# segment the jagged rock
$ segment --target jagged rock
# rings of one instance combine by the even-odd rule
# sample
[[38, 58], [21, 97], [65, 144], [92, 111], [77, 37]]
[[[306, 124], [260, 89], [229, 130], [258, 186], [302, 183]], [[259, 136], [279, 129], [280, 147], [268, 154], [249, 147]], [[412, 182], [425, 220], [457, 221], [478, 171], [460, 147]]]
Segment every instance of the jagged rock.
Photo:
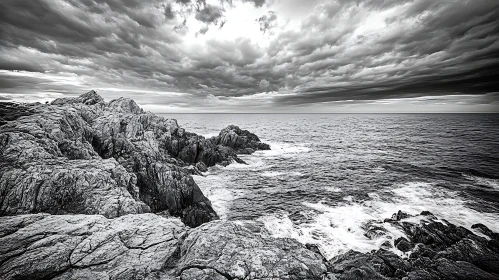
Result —
[[87, 105], [93, 105], [95, 104], [104, 102], [103, 98], [99, 95], [98, 95], [96, 91], [92, 90], [88, 92], [83, 94], [78, 97], [72, 97], [60, 98], [56, 99], [49, 104], [54, 105], [62, 105], [80, 103]]
[[196, 163], [195, 167], [201, 172], [206, 172], [208, 169], [205, 163], [201, 162], [197, 162], [199, 163]]
[[162, 275], [167, 279], [171, 279], [164, 271], [176, 260], [181, 242], [185, 237], [187, 229], [178, 219], [172, 218], [167, 219], [153, 214], [127, 215], [112, 220], [99, 215], [58, 215], [37, 214], [6, 217], [0, 217], [0, 274], [4, 280], [11, 279], [135, 279], [158, 278]]
[[213, 221], [197, 228], [191, 232], [182, 245], [180, 261], [177, 270], [181, 279], [298, 279], [320, 279], [327, 272], [321, 256], [307, 249], [296, 241], [291, 239], [278, 239], [269, 237], [265, 230], [257, 226], [225, 221]]
[[[133, 213], [169, 211], [171, 215], [179, 216], [190, 227], [218, 218], [209, 200], [204, 196], [185, 167], [189, 164], [204, 164], [210, 166], [218, 163], [227, 164], [233, 161], [241, 162], [235, 149], [186, 131], [179, 127], [176, 120], [163, 118], [144, 111], [131, 99], [121, 98], [106, 103], [94, 90], [77, 97], [56, 99], [50, 104], [29, 104], [29, 112], [7, 122], [0, 127], [0, 214], [4, 215], [35, 212], [101, 214], [110, 217]], [[241, 131], [248, 140], [248, 148], [260, 145], [249, 132]]]
[[410, 215], [400, 210], [396, 213], [397, 214], [392, 215], [392, 219], [396, 221], [399, 221], [403, 219], [411, 217]]

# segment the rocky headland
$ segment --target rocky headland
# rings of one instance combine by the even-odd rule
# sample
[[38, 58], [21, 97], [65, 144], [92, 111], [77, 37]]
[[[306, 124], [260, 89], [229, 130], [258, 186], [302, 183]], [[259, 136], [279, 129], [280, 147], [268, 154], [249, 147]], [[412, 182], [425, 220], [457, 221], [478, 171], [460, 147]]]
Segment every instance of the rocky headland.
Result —
[[221, 221], [191, 175], [201, 174], [215, 164], [245, 163], [237, 156], [271, 148], [251, 132], [232, 126], [223, 129], [218, 136], [208, 138], [186, 131], [173, 119], [167, 119], [142, 110], [133, 100], [122, 98], [106, 102], [93, 90], [78, 97], [58, 99], [49, 104], [26, 104], [0, 103], [0, 279], [327, 279], [499, 279], [499, 235], [480, 223], [469, 229], [454, 225], [427, 212], [414, 216], [399, 212], [382, 221], [372, 221], [365, 225], [366, 237], [375, 238], [386, 233], [386, 226], [399, 228], [405, 236], [388, 242], [376, 251], [364, 253], [351, 251], [328, 260], [322, 256], [319, 248], [312, 244], [301, 244], [294, 239], [273, 238], [261, 223], [250, 221]]

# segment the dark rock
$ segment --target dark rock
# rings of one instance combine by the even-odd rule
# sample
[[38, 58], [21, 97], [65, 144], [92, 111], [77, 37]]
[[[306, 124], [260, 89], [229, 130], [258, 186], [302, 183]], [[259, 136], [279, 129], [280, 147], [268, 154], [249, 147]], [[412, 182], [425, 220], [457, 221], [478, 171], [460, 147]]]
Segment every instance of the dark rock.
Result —
[[435, 269], [437, 273], [443, 276], [442, 278], [446, 279], [467, 280], [471, 279], [482, 280], [486, 280], [499, 279], [498, 275], [491, 274], [482, 270], [476, 266], [470, 263], [462, 261], [458, 261], [454, 262], [444, 258], [436, 260], [436, 267]]
[[400, 210], [397, 213], [392, 216], [392, 220], [399, 221], [403, 219], [411, 217], [412, 216]]
[[248, 147], [252, 150], [270, 150], [270, 145], [263, 143], [261, 143], [259, 138], [254, 134], [246, 130], [242, 130], [237, 126], [231, 125], [222, 130], [216, 138], [219, 142], [221, 144], [228, 147], [233, 148], [237, 151], [242, 151], [242, 153], [248, 153]]
[[30, 104], [21, 103], [5, 102], [0, 102], [0, 126], [6, 124], [10, 121], [12, 121], [24, 116], [28, 116], [36, 113], [36, 105]]
[[499, 254], [490, 248], [485, 240], [478, 238], [469, 239], [464, 237], [462, 240], [437, 253], [434, 258], [443, 258], [456, 261], [464, 261], [473, 264], [483, 270], [488, 272], [495, 273], [499, 273]]
[[340, 279], [385, 279], [383, 275], [393, 274], [394, 270], [384, 263], [382, 259], [371, 254], [365, 254], [351, 250], [330, 260], [330, 265], [333, 273]]
[[387, 250], [393, 248], [393, 247], [392, 243], [388, 240], [384, 241], [380, 246], [381, 249]]
[[407, 240], [407, 239], [403, 237], [400, 237], [396, 239], [394, 243], [396, 248], [403, 252], [405, 252], [410, 251], [413, 247], [414, 249], [414, 245]]
[[472, 229], [476, 229], [477, 230], [483, 234], [491, 238], [492, 239], [499, 240], [499, 233], [496, 233], [492, 231], [486, 226], [480, 223], [479, 223], [471, 226]]
[[429, 211], [422, 211], [420, 214], [420, 215], [425, 216], [435, 216]]
[[361, 228], [365, 231], [364, 236], [365, 236], [370, 239], [375, 239], [380, 237], [386, 235], [387, 231], [385, 228], [376, 221], [369, 221], [361, 226]]

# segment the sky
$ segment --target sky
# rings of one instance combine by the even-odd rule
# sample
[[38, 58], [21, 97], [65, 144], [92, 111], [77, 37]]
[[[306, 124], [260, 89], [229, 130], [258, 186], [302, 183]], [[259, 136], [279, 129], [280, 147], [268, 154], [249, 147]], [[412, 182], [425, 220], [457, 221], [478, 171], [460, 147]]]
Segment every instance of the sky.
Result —
[[61, 97], [76, 96], [93, 89], [107, 100], [122, 97], [132, 98], [146, 110], [164, 113], [236, 112], [364, 113], [377, 112], [499, 112], [499, 0], [489, 0], [208, 0], [1, 0], [0, 5], [0, 101], [45, 102]]

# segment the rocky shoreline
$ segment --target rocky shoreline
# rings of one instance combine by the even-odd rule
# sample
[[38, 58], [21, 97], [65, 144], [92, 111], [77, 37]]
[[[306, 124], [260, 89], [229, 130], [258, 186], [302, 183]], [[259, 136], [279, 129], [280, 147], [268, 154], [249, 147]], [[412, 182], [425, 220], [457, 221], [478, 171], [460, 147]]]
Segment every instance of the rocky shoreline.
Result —
[[166, 119], [144, 111], [131, 99], [122, 98], [106, 102], [93, 90], [78, 97], [58, 99], [49, 104], [22, 104], [0, 103], [0, 279], [429, 279], [499, 279], [499, 235], [480, 223], [469, 229], [456, 226], [426, 211], [414, 217], [400, 211], [384, 221], [374, 221], [365, 225], [366, 237], [374, 239], [386, 232], [386, 226], [397, 227], [406, 235], [385, 244], [379, 250], [365, 253], [351, 251], [328, 260], [320, 254], [320, 249], [310, 244], [301, 244], [294, 239], [273, 238], [261, 223], [248, 221], [221, 221], [190, 175], [200, 174], [216, 164], [245, 163], [237, 156], [271, 148], [251, 132], [232, 126], [223, 129], [218, 136], [207, 138], [186, 131], [173, 119]]

